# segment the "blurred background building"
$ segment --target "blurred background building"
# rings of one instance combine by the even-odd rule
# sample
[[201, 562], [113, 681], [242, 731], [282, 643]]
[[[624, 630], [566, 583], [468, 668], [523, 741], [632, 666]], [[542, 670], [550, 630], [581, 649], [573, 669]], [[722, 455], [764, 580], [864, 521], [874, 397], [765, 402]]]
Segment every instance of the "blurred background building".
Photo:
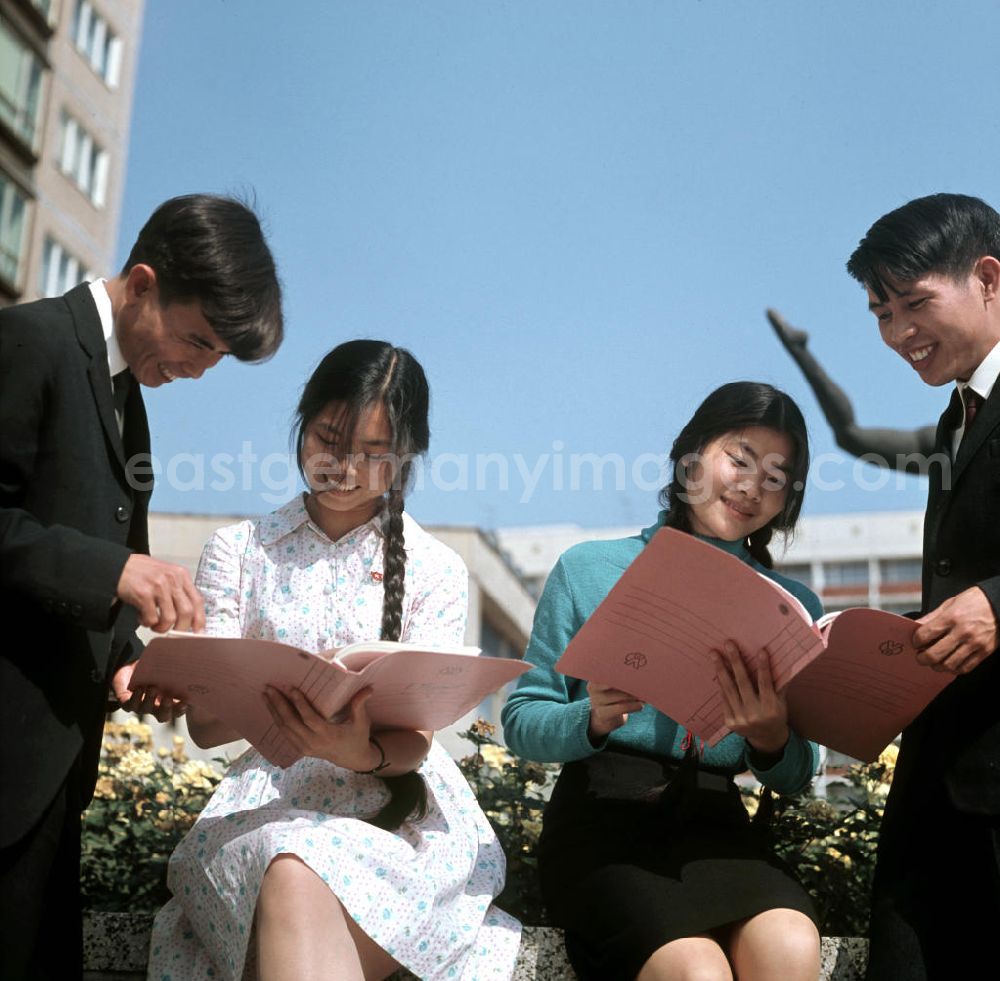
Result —
[[120, 209], [125, 180], [130, 117], [144, 0], [0, 0], [0, 306], [62, 293], [83, 280], [113, 274]]
[[[770, 548], [778, 570], [804, 583], [820, 596], [827, 613], [858, 605], [901, 613], [920, 608], [923, 512], [917, 511], [895, 511], [806, 517], [799, 520], [794, 537], [784, 548], [779, 536]], [[497, 532], [498, 542], [511, 561], [521, 571], [528, 588], [537, 598], [558, 556], [573, 544], [587, 540], [620, 538], [636, 534], [638, 529], [627, 527], [587, 529], [571, 525], [546, 526], [503, 529]]]

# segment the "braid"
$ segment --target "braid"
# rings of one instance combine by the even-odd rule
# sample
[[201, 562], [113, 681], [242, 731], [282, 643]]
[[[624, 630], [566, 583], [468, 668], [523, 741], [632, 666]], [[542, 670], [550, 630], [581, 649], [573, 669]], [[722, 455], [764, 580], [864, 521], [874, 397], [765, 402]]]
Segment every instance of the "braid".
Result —
[[772, 528], [770, 524], [753, 533], [747, 540], [748, 549], [752, 557], [765, 568], [773, 569], [773, 561], [768, 548], [769, 543], [772, 537]]
[[400, 639], [402, 627], [402, 602], [405, 589], [404, 581], [406, 557], [404, 548], [403, 513], [404, 502], [402, 488], [395, 485], [388, 494], [386, 515], [384, 520], [385, 542], [384, 548], [383, 611], [381, 639], [395, 641]]
[[[406, 556], [404, 548], [403, 514], [404, 500], [401, 480], [389, 492], [384, 523], [385, 541], [384, 549], [383, 612], [381, 639], [395, 641], [400, 639], [402, 628], [402, 602], [405, 589], [405, 570]], [[390, 792], [390, 800], [369, 823], [386, 830], [395, 831], [409, 816], [420, 821], [427, 813], [427, 795], [426, 786], [420, 774], [414, 771], [396, 776], [381, 778]]]

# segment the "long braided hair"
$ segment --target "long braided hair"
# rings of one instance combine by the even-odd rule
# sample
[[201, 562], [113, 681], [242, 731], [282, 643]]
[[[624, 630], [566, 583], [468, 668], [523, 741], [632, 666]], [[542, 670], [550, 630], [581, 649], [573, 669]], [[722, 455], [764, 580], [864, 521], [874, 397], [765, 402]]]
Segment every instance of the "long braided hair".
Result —
[[[341, 344], [325, 356], [306, 384], [296, 412], [297, 426], [296, 448], [300, 466], [306, 429], [311, 421], [332, 402], [344, 403], [345, 413], [341, 418], [344, 432], [352, 433], [362, 411], [377, 405], [385, 406], [393, 436], [392, 454], [396, 462], [392, 484], [386, 495], [383, 516], [384, 562], [381, 640], [399, 641], [402, 629], [402, 604], [405, 590], [404, 499], [412, 474], [412, 461], [427, 450], [429, 443], [429, 389], [423, 369], [410, 352], [383, 341], [357, 340]], [[412, 772], [397, 776], [381, 778], [390, 792], [390, 799], [370, 823], [392, 831], [412, 814], [418, 820], [426, 814], [426, 786], [420, 774]]]
[[670, 453], [671, 481], [660, 491], [660, 504], [667, 509], [666, 525], [688, 533], [692, 532], [688, 494], [688, 461], [701, 454], [710, 443], [717, 438], [755, 426], [762, 426], [787, 435], [793, 444], [793, 458], [787, 480], [789, 489], [782, 509], [771, 522], [748, 537], [746, 543], [751, 556], [766, 568], [773, 568], [773, 561], [768, 547], [774, 531], [792, 533], [801, 509], [809, 463], [808, 437], [802, 413], [789, 395], [765, 383], [741, 381], [726, 384], [712, 392], [701, 404], [675, 440]]

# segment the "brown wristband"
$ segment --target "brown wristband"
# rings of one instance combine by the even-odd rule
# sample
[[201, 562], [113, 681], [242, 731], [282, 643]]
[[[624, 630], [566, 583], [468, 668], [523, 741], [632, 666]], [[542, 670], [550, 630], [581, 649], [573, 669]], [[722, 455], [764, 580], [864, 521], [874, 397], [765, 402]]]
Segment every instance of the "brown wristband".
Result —
[[374, 775], [391, 765], [386, 759], [385, 751], [382, 745], [374, 736], [369, 736], [369, 742], [375, 746], [380, 754], [380, 759], [377, 765], [368, 770], [362, 771], [353, 771], [361, 775]]

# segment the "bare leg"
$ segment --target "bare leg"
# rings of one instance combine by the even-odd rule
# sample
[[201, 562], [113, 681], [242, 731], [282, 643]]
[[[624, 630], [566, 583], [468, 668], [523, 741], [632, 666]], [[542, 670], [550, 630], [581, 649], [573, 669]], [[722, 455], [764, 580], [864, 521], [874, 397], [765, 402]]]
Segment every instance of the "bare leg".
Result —
[[258, 953], [258, 974], [260, 981], [286, 981], [291, 978], [301, 981], [380, 981], [400, 966], [361, 930], [328, 886], [294, 854], [283, 854], [274, 859], [265, 874], [256, 909], [256, 922]]
[[636, 981], [733, 981], [733, 976], [726, 955], [716, 940], [706, 934], [673, 941], [656, 950], [645, 963], [637, 976]]
[[741, 981], [769, 981], [779, 977], [784, 981], [817, 981], [820, 969], [820, 937], [814, 924], [807, 916], [795, 910], [778, 908], [766, 911], [731, 927], [727, 944], [735, 975]]

